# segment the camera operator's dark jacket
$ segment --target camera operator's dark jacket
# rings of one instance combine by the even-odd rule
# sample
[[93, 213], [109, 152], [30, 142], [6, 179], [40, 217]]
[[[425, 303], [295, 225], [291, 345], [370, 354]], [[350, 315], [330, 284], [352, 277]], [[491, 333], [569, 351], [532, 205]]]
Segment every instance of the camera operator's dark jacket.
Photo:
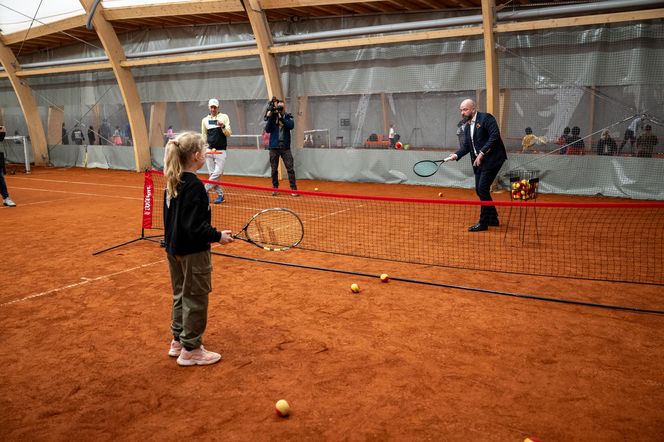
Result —
[[279, 127], [278, 118], [275, 117], [269, 118], [264, 130], [270, 134], [269, 148], [290, 148], [291, 136], [290, 132], [294, 127], [294, 120], [291, 114], [286, 113], [281, 120], [283, 131], [283, 142], [280, 144], [279, 137]]

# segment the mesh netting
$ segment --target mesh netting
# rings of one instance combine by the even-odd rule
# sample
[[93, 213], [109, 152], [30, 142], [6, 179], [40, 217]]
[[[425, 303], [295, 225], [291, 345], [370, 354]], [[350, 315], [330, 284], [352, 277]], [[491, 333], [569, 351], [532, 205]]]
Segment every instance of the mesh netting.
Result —
[[[423, 200], [326, 194], [303, 192], [297, 199], [286, 192], [272, 197], [273, 189], [224, 183], [225, 204], [212, 205], [212, 224], [220, 230], [227, 229], [238, 232], [254, 214], [271, 207], [285, 207], [298, 214], [304, 225], [304, 239], [298, 247], [328, 253], [466, 269], [575, 278], [664, 284], [664, 262], [661, 258], [664, 251], [664, 203], [582, 204], [523, 202], [495, 202], [500, 218], [500, 225], [480, 234], [467, 231], [466, 227], [476, 221], [482, 202]], [[144, 228], [163, 230], [164, 176], [159, 172], [146, 172], [144, 215]]]

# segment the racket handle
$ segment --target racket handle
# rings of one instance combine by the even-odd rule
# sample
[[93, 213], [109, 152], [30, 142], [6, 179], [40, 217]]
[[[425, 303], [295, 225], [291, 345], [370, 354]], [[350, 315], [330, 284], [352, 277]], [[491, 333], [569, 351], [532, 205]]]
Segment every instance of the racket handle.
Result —
[[224, 245], [230, 243], [234, 241], [235, 237], [230, 230], [225, 230], [221, 231], [221, 237], [219, 241], [222, 245]]

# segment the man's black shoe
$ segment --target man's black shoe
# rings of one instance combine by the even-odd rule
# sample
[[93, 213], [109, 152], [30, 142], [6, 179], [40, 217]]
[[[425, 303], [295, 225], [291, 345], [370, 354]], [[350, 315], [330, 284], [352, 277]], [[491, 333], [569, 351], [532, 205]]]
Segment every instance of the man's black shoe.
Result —
[[468, 231], [473, 232], [483, 231], [488, 230], [488, 226], [485, 224], [478, 223], [468, 228]]
[[494, 220], [496, 221], [490, 221], [486, 224], [489, 226], [494, 227], [499, 227], [500, 224], [498, 220]]

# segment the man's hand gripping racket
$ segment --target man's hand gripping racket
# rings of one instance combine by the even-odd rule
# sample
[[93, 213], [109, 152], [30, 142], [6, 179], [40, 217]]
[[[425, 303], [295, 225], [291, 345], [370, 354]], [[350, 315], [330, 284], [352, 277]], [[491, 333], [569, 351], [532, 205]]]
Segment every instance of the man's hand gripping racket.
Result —
[[439, 169], [443, 163], [453, 160], [456, 160], [457, 158], [456, 154], [452, 154], [444, 159], [435, 161], [427, 160], [419, 161], [413, 166], [413, 170], [415, 174], [421, 177], [428, 177], [434, 175]]
[[302, 241], [304, 234], [303, 224], [298, 215], [289, 209], [281, 208], [271, 208], [260, 211], [249, 220], [241, 231], [236, 234], [232, 235], [232, 238], [242, 240], [268, 251], [281, 251], [289, 249], [298, 245]]

